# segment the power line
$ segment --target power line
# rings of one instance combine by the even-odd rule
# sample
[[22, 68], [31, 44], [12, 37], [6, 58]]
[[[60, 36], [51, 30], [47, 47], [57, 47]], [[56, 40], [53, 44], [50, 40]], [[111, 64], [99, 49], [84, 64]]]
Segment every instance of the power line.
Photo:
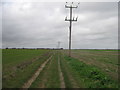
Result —
[[[69, 3], [66, 2], [65, 8], [69, 8], [70, 10], [70, 18], [69, 20], [66, 16], [65, 21], [69, 21], [70, 22], [69, 31], [69, 55], [71, 58], [71, 35], [72, 23], [73, 21], [77, 21], [78, 17], [72, 17], [72, 9], [74, 8], [78, 8], [78, 5], [73, 5], [73, 1], [71, 4], [72, 5], [66, 5]], [[79, 4], [79, 3], [78, 2], [78, 4]]]

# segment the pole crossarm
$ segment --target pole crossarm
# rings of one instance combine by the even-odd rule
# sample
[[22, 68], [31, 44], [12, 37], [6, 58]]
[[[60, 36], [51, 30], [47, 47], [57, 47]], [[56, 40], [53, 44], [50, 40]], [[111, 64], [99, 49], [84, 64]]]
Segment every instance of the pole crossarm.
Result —
[[65, 8], [77, 8], [78, 6], [66, 5], [65, 4]]
[[73, 16], [73, 19], [67, 19], [67, 18], [66, 16], [65, 21], [77, 21], [78, 17], [74, 18]]

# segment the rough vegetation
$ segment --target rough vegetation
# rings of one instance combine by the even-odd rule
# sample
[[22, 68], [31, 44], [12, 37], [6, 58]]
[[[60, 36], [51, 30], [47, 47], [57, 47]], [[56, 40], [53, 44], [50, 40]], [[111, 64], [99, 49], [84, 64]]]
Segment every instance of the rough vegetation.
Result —
[[[31, 83], [28, 88], [64, 88], [62, 87], [69, 88], [118, 88], [118, 65], [119, 67], [118, 60], [118, 54], [117, 50], [72, 50], [72, 57], [68, 57], [68, 51], [66, 50], [29, 50], [31, 49], [25, 50], [27, 49], [22, 50], [14, 49], [15, 50], [9, 49], [4, 49], [2, 54], [3, 60], [2, 58], [3, 64], [3, 74], [2, 72], [3, 77], [2, 78], [3, 88], [21, 88], [34, 76], [39, 69], [41, 67], [42, 67], [41, 71]], [[50, 60], [47, 59], [50, 58]], [[43, 66], [44, 63], [44, 68]]]

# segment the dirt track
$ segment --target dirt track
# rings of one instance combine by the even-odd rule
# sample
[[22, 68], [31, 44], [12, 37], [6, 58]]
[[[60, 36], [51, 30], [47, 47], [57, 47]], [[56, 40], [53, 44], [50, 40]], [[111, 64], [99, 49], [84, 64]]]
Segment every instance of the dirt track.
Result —
[[44, 63], [40, 66], [34, 74], [22, 87], [23, 88], [29, 88], [31, 85], [36, 79], [45, 66], [52, 57], [51, 55]]
[[59, 55], [58, 57], [58, 68], [60, 76], [61, 88], [65, 88], [65, 84], [63, 74], [61, 70], [60, 61]]

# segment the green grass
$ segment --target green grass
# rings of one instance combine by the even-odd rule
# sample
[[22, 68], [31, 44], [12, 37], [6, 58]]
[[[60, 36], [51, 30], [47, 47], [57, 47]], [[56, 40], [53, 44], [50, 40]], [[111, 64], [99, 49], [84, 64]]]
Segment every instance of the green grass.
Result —
[[87, 64], [95, 66], [99, 68], [107, 74], [111, 76], [116, 80], [119, 78], [117, 78], [118, 70], [118, 65], [119, 67], [118, 60], [118, 51], [116, 50], [73, 50], [72, 53], [73, 57], [80, 60], [81, 61]]
[[47, 72], [49, 65], [50, 67], [50, 62], [49, 64], [50, 60], [46, 65], [45, 69], [44, 67], [40, 74], [32, 84], [30, 87], [31, 88], [39, 88], [41, 83], [43, 83], [43, 81], [41, 80], [46, 79], [45, 73], [48, 73], [48, 70]]
[[11, 73], [11, 69], [13, 72], [14, 70], [18, 65], [28, 62], [32, 61], [32, 59], [37, 58], [35, 57], [41, 56], [49, 51], [47, 50], [31, 50], [27, 49], [29, 50], [23, 49], [24, 50], [20, 49], [21, 50], [17, 49], [7, 49], [9, 50], [5, 49], [2, 51], [2, 61], [3, 69], [3, 73], [7, 73], [8, 74], [10, 70]]
[[[116, 78], [118, 73], [117, 69], [119, 65], [118, 62], [118, 54], [117, 50], [72, 50], [72, 57], [68, 57], [66, 53], [67, 50], [61, 50], [63, 51], [57, 50], [59, 51], [53, 50], [25, 50], [27, 49], [21, 50], [13, 49], [9, 49], [7, 50], [3, 50], [2, 53], [3, 59], [2, 57], [3, 65], [3, 88], [21, 88], [24, 83], [31, 78], [31, 77], [42, 63], [46, 60], [47, 60], [49, 56], [53, 55], [52, 59], [48, 62], [46, 66], [35, 81], [32, 84], [30, 88], [38, 88], [42, 87], [43, 84], [45, 88], [60, 88], [60, 80], [58, 68], [58, 57], [60, 57], [60, 62], [61, 68], [63, 75], [65, 83], [66, 88], [77, 88], [75, 87], [84, 88], [116, 88], [118, 87], [118, 83], [116, 79], [113, 78]], [[35, 58], [37, 57], [40, 56], [37, 60], [33, 62], [28, 64], [25, 67], [21, 68], [17, 66], [21, 65], [24, 65], [24, 63], [29, 62], [30, 62]], [[107, 68], [110, 71], [106, 71]]]
[[[16, 50], [16, 54], [14, 54], [14, 56], [13, 56], [13, 53], [11, 53], [11, 56], [13, 58], [14, 61], [11, 60], [10, 64], [12, 64], [12, 66], [10, 68], [7, 67], [9, 65], [9, 63], [8, 63], [9, 61], [7, 62], [7, 66], [5, 62], [7, 61], [3, 62], [4, 64], [3, 64], [3, 88], [19, 88], [22, 87], [23, 84], [25, 83], [34, 73], [37, 69], [49, 57], [49, 55], [45, 57], [40, 58], [34, 62], [30, 64], [23, 68], [17, 68], [17, 67], [15, 67], [16, 65], [19, 64], [18, 62], [23, 63], [23, 60], [22, 57], [20, 59], [18, 59], [18, 61], [15, 61], [15, 59], [13, 57], [16, 57], [18, 55], [19, 58], [19, 55], [18, 54], [19, 54], [24, 57], [23, 58], [25, 58], [25, 56], [28, 57], [26, 61], [30, 61], [28, 60], [29, 57], [34, 58], [35, 57], [35, 54], [34, 54], [35, 53], [34, 50], [30, 50], [30, 51], [29, 50], [20, 50], [20, 51]], [[8, 54], [6, 50], [5, 53], [3, 52], [4, 55], [5, 55], [6, 52], [6, 57], [7, 57], [7, 59], [4, 59], [5, 56], [3, 56], [3, 61], [8, 59], [9, 56], [10, 57], [10, 51], [8, 50]], [[38, 52], [36, 52], [36, 55], [41, 55], [45, 53], [45, 51], [44, 52], [39, 50], [39, 49]], [[29, 57], [28, 56], [26, 56], [26, 54], [30, 54]], [[12, 51], [15, 53], [15, 50]], [[34, 55], [32, 55], [32, 52]], [[47, 53], [48, 51], [46, 51]], [[18, 52], [20, 52], [18, 53]], [[38, 52], [40, 52], [38, 53]], [[7, 55], [9, 55], [7, 56]], [[20, 60], [21, 59], [21, 61]], [[17, 63], [15, 64], [15, 63]], [[36, 50], [35, 50], [36, 51]], [[16, 55], [16, 56], [15, 56]], [[31, 56], [32, 56], [32, 57]], [[14, 65], [14, 66], [13, 66]], [[14, 67], [14, 68], [13, 67]], [[15, 68], [15, 69], [14, 69]]]
[[113, 80], [107, 75], [98, 69], [97, 67], [91, 66], [77, 60], [78, 59], [71, 58], [66, 56], [65, 59], [65, 60], [70, 67], [69, 68], [73, 73], [74, 71], [74, 75], [76, 79], [76, 81], [77, 81], [81, 83], [82, 82], [84, 84], [85, 88], [117, 88], [118, 86], [117, 82]]
[[60, 81], [58, 67], [58, 55], [55, 54], [53, 57], [53, 62], [52, 60], [51, 66], [49, 72], [48, 76], [49, 74], [48, 82], [46, 83], [46, 87], [49, 88], [59, 88], [60, 86]]
[[3, 49], [2, 51], [2, 55], [3, 59], [2, 57], [3, 65], [7, 65], [8, 66], [20, 63], [30, 59], [34, 57], [39, 56], [43, 54], [45, 54], [43, 53], [49, 50], [33, 50], [27, 49], [29, 50], [25, 49]]
[[66, 88], [74, 88], [74, 85], [73, 85], [71, 80], [69, 79], [72, 78], [68, 76], [73, 74], [71, 74], [71, 71], [68, 66], [67, 64], [68, 63], [64, 61], [64, 58], [62, 54], [60, 56], [61, 60], [60, 61], [61, 68], [63, 75]]
[[44, 85], [45, 88], [60, 88], [60, 81], [58, 67], [58, 56], [56, 52], [55, 56], [53, 53], [53, 56], [51, 60], [51, 61], [48, 62], [46, 66], [35, 81], [33, 83], [31, 86], [31, 88], [42, 88], [40, 87], [44, 88], [42, 86]]

